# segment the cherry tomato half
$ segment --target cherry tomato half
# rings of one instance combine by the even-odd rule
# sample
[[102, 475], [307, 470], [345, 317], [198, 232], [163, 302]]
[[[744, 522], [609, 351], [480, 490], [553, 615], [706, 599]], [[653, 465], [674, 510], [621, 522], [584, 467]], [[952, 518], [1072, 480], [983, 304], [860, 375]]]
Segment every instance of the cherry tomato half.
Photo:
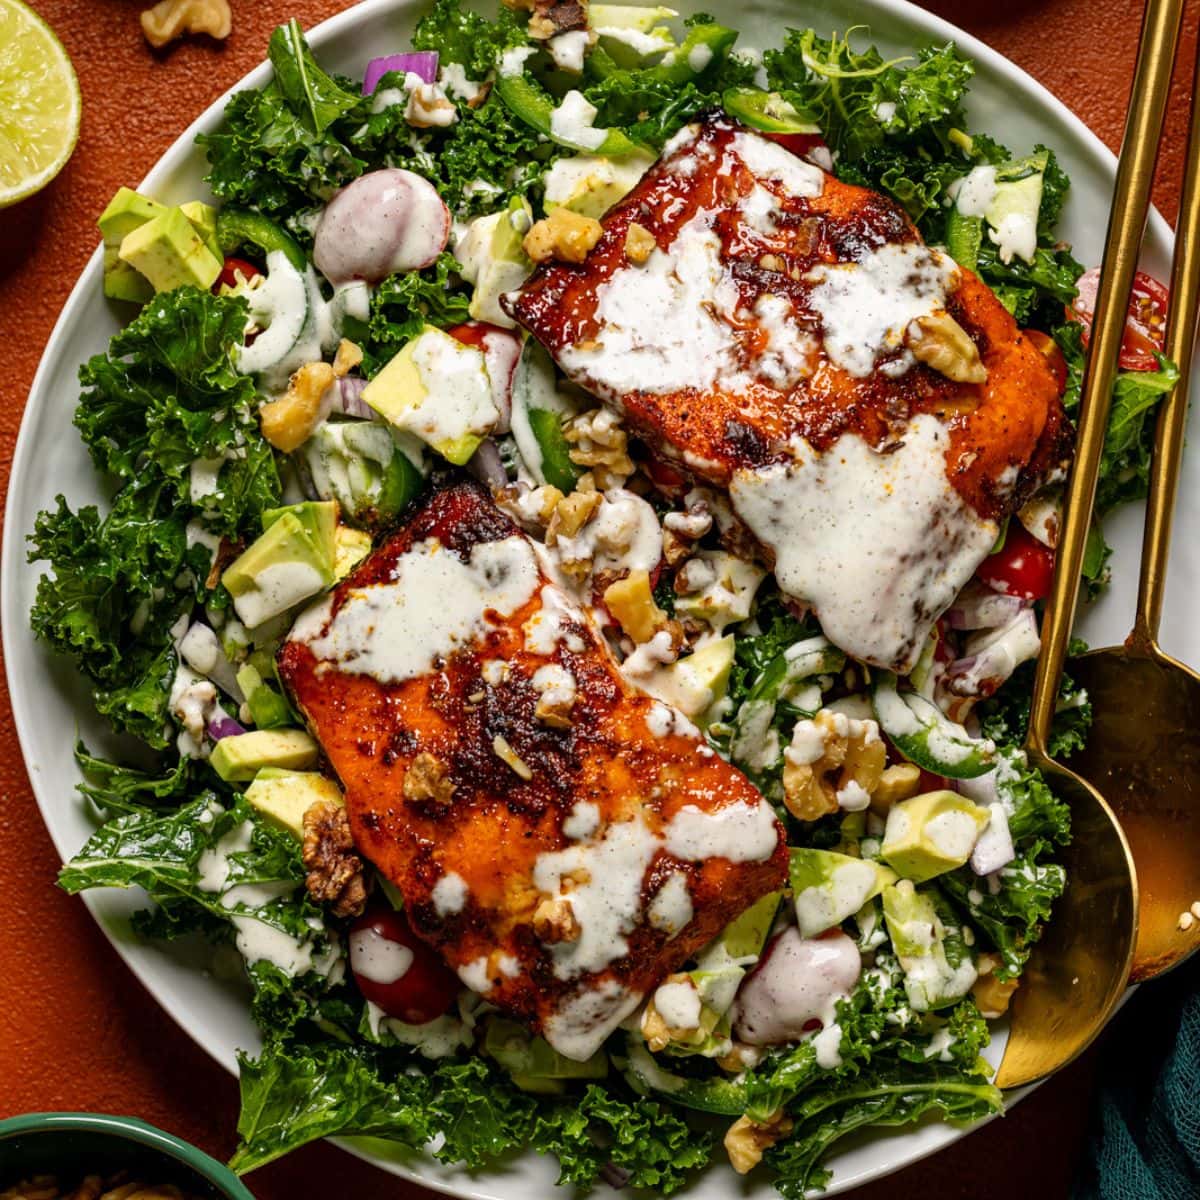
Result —
[[[1137, 272], [1131, 294], [1126, 327], [1119, 358], [1120, 367], [1127, 370], [1156, 370], [1158, 365], [1153, 352], [1162, 352], [1170, 293], [1160, 282], [1142, 272]], [[1066, 311], [1068, 318], [1080, 322], [1084, 327], [1084, 346], [1088, 344], [1093, 320], [1100, 273], [1100, 268], [1092, 268], [1077, 280], [1078, 295]]]
[[657, 456], [651, 455], [646, 461], [646, 470], [655, 484], [662, 488], [669, 490], [680, 489], [686, 486], [688, 481], [685, 476], [672, 465]]
[[470, 321], [445, 330], [449, 335], [464, 344], [484, 349], [489, 334], [499, 334], [505, 337], [512, 337], [511, 332], [486, 322]]
[[820, 134], [801, 133], [785, 133], [761, 132], [762, 136], [777, 143], [799, 157], [808, 157], [815, 149], [823, 149], [828, 153], [827, 145], [823, 138]]
[[1068, 367], [1065, 357], [1056, 342], [1048, 335], [1037, 330], [1027, 329], [1021, 332], [1045, 358], [1055, 378], [1060, 395], [1065, 390], [1068, 379]]
[[351, 971], [362, 995], [389, 1015], [409, 1024], [423, 1024], [445, 1014], [460, 991], [460, 982], [435, 951], [416, 936], [403, 913], [384, 907], [369, 908], [351, 927], [348, 940]]
[[214, 286], [214, 290], [218, 290], [222, 285], [230, 287], [236, 287], [238, 282], [236, 277], [239, 272], [245, 281], [250, 281], [262, 274], [259, 268], [247, 260], [233, 256], [225, 257], [223, 266]]
[[1029, 601], [1043, 599], [1049, 592], [1054, 572], [1054, 552], [1030, 535], [1017, 520], [1013, 519], [1009, 524], [1003, 548], [983, 561], [977, 572], [978, 577], [993, 590]]

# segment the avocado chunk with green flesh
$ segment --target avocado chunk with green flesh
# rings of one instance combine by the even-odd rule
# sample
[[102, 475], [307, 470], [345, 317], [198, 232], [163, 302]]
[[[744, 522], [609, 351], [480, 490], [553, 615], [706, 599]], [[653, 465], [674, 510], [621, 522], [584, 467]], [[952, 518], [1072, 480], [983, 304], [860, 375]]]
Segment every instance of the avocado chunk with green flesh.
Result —
[[794, 847], [790, 852], [790, 877], [799, 931], [804, 938], [811, 938], [839, 925], [897, 879], [895, 872], [881, 864], [828, 850]]
[[522, 285], [534, 267], [523, 248], [523, 237], [532, 224], [532, 209], [523, 198], [513, 197], [507, 209], [474, 220], [456, 255], [460, 259], [462, 276], [474, 286], [468, 310], [473, 319], [486, 321], [504, 328], [514, 328], [515, 324], [499, 305], [499, 296]]
[[168, 211], [168, 207], [127, 187], [120, 187], [100, 217], [97, 223], [106, 246], [118, 248], [127, 235], [149, 221], [163, 215]]
[[252, 629], [314, 595], [333, 582], [335, 548], [332, 528], [312, 514], [301, 515], [285, 510], [272, 520], [262, 535], [224, 571], [222, 582], [233, 598], [234, 607], [243, 623]]
[[608, 1075], [608, 1057], [602, 1049], [583, 1062], [573, 1061], [558, 1053], [541, 1037], [531, 1036], [523, 1026], [503, 1018], [494, 1017], [489, 1021], [483, 1049], [509, 1073], [518, 1087], [534, 1093], [555, 1094], [564, 1091], [564, 1080], [603, 1079]]
[[216, 742], [209, 760], [220, 777], [228, 782], [252, 780], [263, 767], [274, 767], [290, 771], [303, 771], [317, 763], [318, 745], [304, 730], [258, 730], [223, 738]]
[[455, 465], [465, 465], [500, 418], [493, 400], [484, 355], [477, 347], [466, 345], [433, 326], [428, 326], [400, 350], [363, 390], [362, 399], [397, 429], [415, 435]]
[[888, 815], [881, 855], [899, 875], [917, 882], [922, 882], [963, 865], [969, 858], [976, 842], [990, 819], [990, 811], [949, 790], [938, 790], [919, 795], [893, 805]]
[[338, 525], [335, 538], [334, 581], [343, 580], [370, 552], [372, 545], [371, 536], [364, 531]]
[[259, 670], [249, 662], [239, 668], [235, 678], [246, 699], [254, 725], [260, 729], [282, 728], [295, 723], [295, 718], [287, 702], [282, 695], [265, 682]]
[[560, 206], [586, 217], [598, 219], [634, 188], [654, 160], [648, 155], [637, 154], [621, 160], [612, 160], [592, 155], [581, 155], [557, 159], [546, 174], [544, 203], [547, 213]]
[[224, 255], [217, 234], [217, 213], [215, 208], [201, 201], [190, 201], [178, 206], [191, 223], [215, 257], [223, 263]]
[[172, 208], [128, 232], [120, 243], [119, 257], [145, 276], [159, 293], [184, 285], [191, 285], [208, 290], [221, 272], [222, 262], [210, 249], [180, 208]]
[[734, 656], [734, 637], [730, 635], [707, 643], [689, 655], [659, 669], [643, 685], [651, 694], [672, 705], [705, 727], [712, 722], [705, 717], [726, 694]]
[[121, 260], [117, 248], [105, 246], [104, 250], [103, 263], [103, 294], [110, 298], [145, 305], [154, 295], [154, 289], [148, 280], [129, 264]]
[[303, 817], [308, 808], [318, 802], [344, 803], [341, 790], [334, 781], [319, 773], [287, 770], [268, 767], [260, 769], [245, 792], [246, 800], [274, 825], [291, 833], [299, 839], [303, 838]]
[[977, 971], [960, 927], [947, 906], [937, 904], [931, 896], [917, 890], [910, 880], [902, 880], [882, 892], [883, 912], [891, 942], [905, 975], [905, 990], [910, 1004], [915, 1011], [926, 1012], [955, 1003], [967, 994], [977, 978]]

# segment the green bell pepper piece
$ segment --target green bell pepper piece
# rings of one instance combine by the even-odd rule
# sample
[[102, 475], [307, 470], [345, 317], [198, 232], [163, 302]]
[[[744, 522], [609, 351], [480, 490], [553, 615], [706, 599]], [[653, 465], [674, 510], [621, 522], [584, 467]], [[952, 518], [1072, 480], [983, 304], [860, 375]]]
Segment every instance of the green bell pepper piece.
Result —
[[573, 491], [582, 472], [569, 456], [569, 444], [564, 436], [560, 415], [550, 410], [530, 408], [528, 414], [530, 428], [542, 452], [542, 473], [547, 482], [566, 494]]
[[500, 76], [495, 83], [495, 88], [505, 105], [519, 118], [536, 131], [569, 148], [582, 152], [613, 158], [621, 157], [637, 152], [641, 148], [618, 129], [609, 129], [604, 140], [597, 148], [577, 144], [555, 135], [551, 128], [551, 119], [555, 104], [550, 94], [527, 74], [516, 75]]
[[809, 115], [798, 110], [776, 92], [769, 92], [758, 88], [743, 87], [726, 89], [721, 102], [726, 112], [747, 126], [766, 132], [792, 134], [820, 134], [820, 127]]
[[956, 207], [952, 207], [949, 212], [946, 231], [946, 247], [951, 256], [959, 266], [969, 270], [976, 270], [983, 233], [983, 221], [981, 217], [964, 215]]
[[916, 693], [897, 691], [895, 674], [879, 671], [872, 683], [872, 704], [878, 725], [906, 758], [924, 769], [948, 778], [973, 778], [985, 774], [996, 765], [996, 746], [989, 740], [971, 738], [965, 729], [945, 716], [935, 704]]
[[217, 215], [217, 239], [224, 254], [229, 256], [248, 246], [264, 255], [276, 250], [282, 251], [295, 269], [302, 273], [306, 270], [307, 261], [304, 251], [291, 235], [270, 219], [252, 211], [234, 208], [223, 208]]

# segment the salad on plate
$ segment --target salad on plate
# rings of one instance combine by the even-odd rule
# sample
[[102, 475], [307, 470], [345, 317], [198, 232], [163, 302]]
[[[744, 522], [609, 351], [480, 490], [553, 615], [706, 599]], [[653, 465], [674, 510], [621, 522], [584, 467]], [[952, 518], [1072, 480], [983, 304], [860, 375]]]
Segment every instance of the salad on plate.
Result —
[[[30, 559], [47, 564], [31, 619], [37, 635], [73, 660], [118, 739], [75, 751], [98, 829], [59, 875], [65, 890], [140, 886], [153, 902], [134, 922], [143, 937], [211, 942], [214, 968], [243, 976], [263, 1045], [241, 1056], [240, 1172], [327, 1134], [379, 1137], [476, 1170], [525, 1149], [557, 1157], [561, 1183], [676, 1190], [713, 1160], [767, 1173], [789, 1198], [828, 1182], [828, 1153], [846, 1134], [936, 1115], [965, 1124], [1001, 1109], [984, 1052], [1066, 880], [1059, 857], [1070, 815], [1021, 752], [1096, 284], [1054, 232], [1069, 182], [1048, 146], [1004, 147], [964, 117], [972, 65], [949, 44], [885, 62], [861, 31], [792, 30], [760, 49], [703, 13], [551, 0], [486, 16], [437, 0], [411, 39], [351, 80], [323, 69], [294, 21], [272, 35], [270, 83], [232, 96], [219, 130], [202, 136], [211, 196], [175, 206], [123, 187], [101, 215], [105, 294], [128, 308], [129, 324], [81, 370], [76, 426], [113, 493], [106, 511], [59, 502], [36, 521]], [[1153, 408], [1176, 374], [1160, 351], [1166, 292], [1140, 276], [1105, 451], [1099, 511], [1145, 494]], [[1088, 736], [1088, 697], [1065, 678], [1052, 748], [1067, 754]], [[1105, 585], [1107, 549], [1097, 526], [1085, 571], [1093, 592]]]

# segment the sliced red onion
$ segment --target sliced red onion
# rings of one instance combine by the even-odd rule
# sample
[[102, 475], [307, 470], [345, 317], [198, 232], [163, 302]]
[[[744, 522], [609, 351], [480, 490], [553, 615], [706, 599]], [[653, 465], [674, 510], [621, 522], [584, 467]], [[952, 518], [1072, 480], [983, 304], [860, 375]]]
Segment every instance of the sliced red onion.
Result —
[[430, 84], [436, 82], [438, 72], [439, 54], [435, 51], [420, 51], [379, 57], [370, 60], [364, 73], [362, 88], [362, 95], [372, 95], [383, 76], [391, 72], [411, 73], [419, 76], [423, 83]]
[[1026, 603], [1018, 597], [999, 593], [983, 585], [972, 583], [960, 594], [955, 603], [946, 613], [946, 621], [953, 630], [989, 629], [1007, 625], [1015, 619]]
[[502, 488], [509, 482], [497, 444], [491, 438], [484, 440], [466, 465], [466, 469], [481, 482], [493, 489]]
[[944, 678], [945, 688], [956, 696], [989, 697], [1010, 677], [1017, 666], [1036, 657], [1040, 647], [1040, 638], [1035, 615], [1031, 609], [1022, 607], [1013, 619], [1001, 628], [978, 632], [967, 640], [966, 655], [950, 664]]
[[335, 402], [334, 409], [346, 416], [370, 420], [375, 418], [376, 412], [360, 397], [368, 381], [357, 376], [345, 375], [339, 381], [339, 397]]
[[236, 671], [224, 653], [220, 640], [212, 629], [201, 622], [194, 622], [179, 642], [179, 652], [184, 661], [197, 673], [208, 678], [239, 704], [243, 702], [244, 696], [236, 681]]
[[246, 732], [244, 727], [217, 706], [207, 723], [207, 730], [210, 737], [215, 741], [226, 737], [242, 735]]

